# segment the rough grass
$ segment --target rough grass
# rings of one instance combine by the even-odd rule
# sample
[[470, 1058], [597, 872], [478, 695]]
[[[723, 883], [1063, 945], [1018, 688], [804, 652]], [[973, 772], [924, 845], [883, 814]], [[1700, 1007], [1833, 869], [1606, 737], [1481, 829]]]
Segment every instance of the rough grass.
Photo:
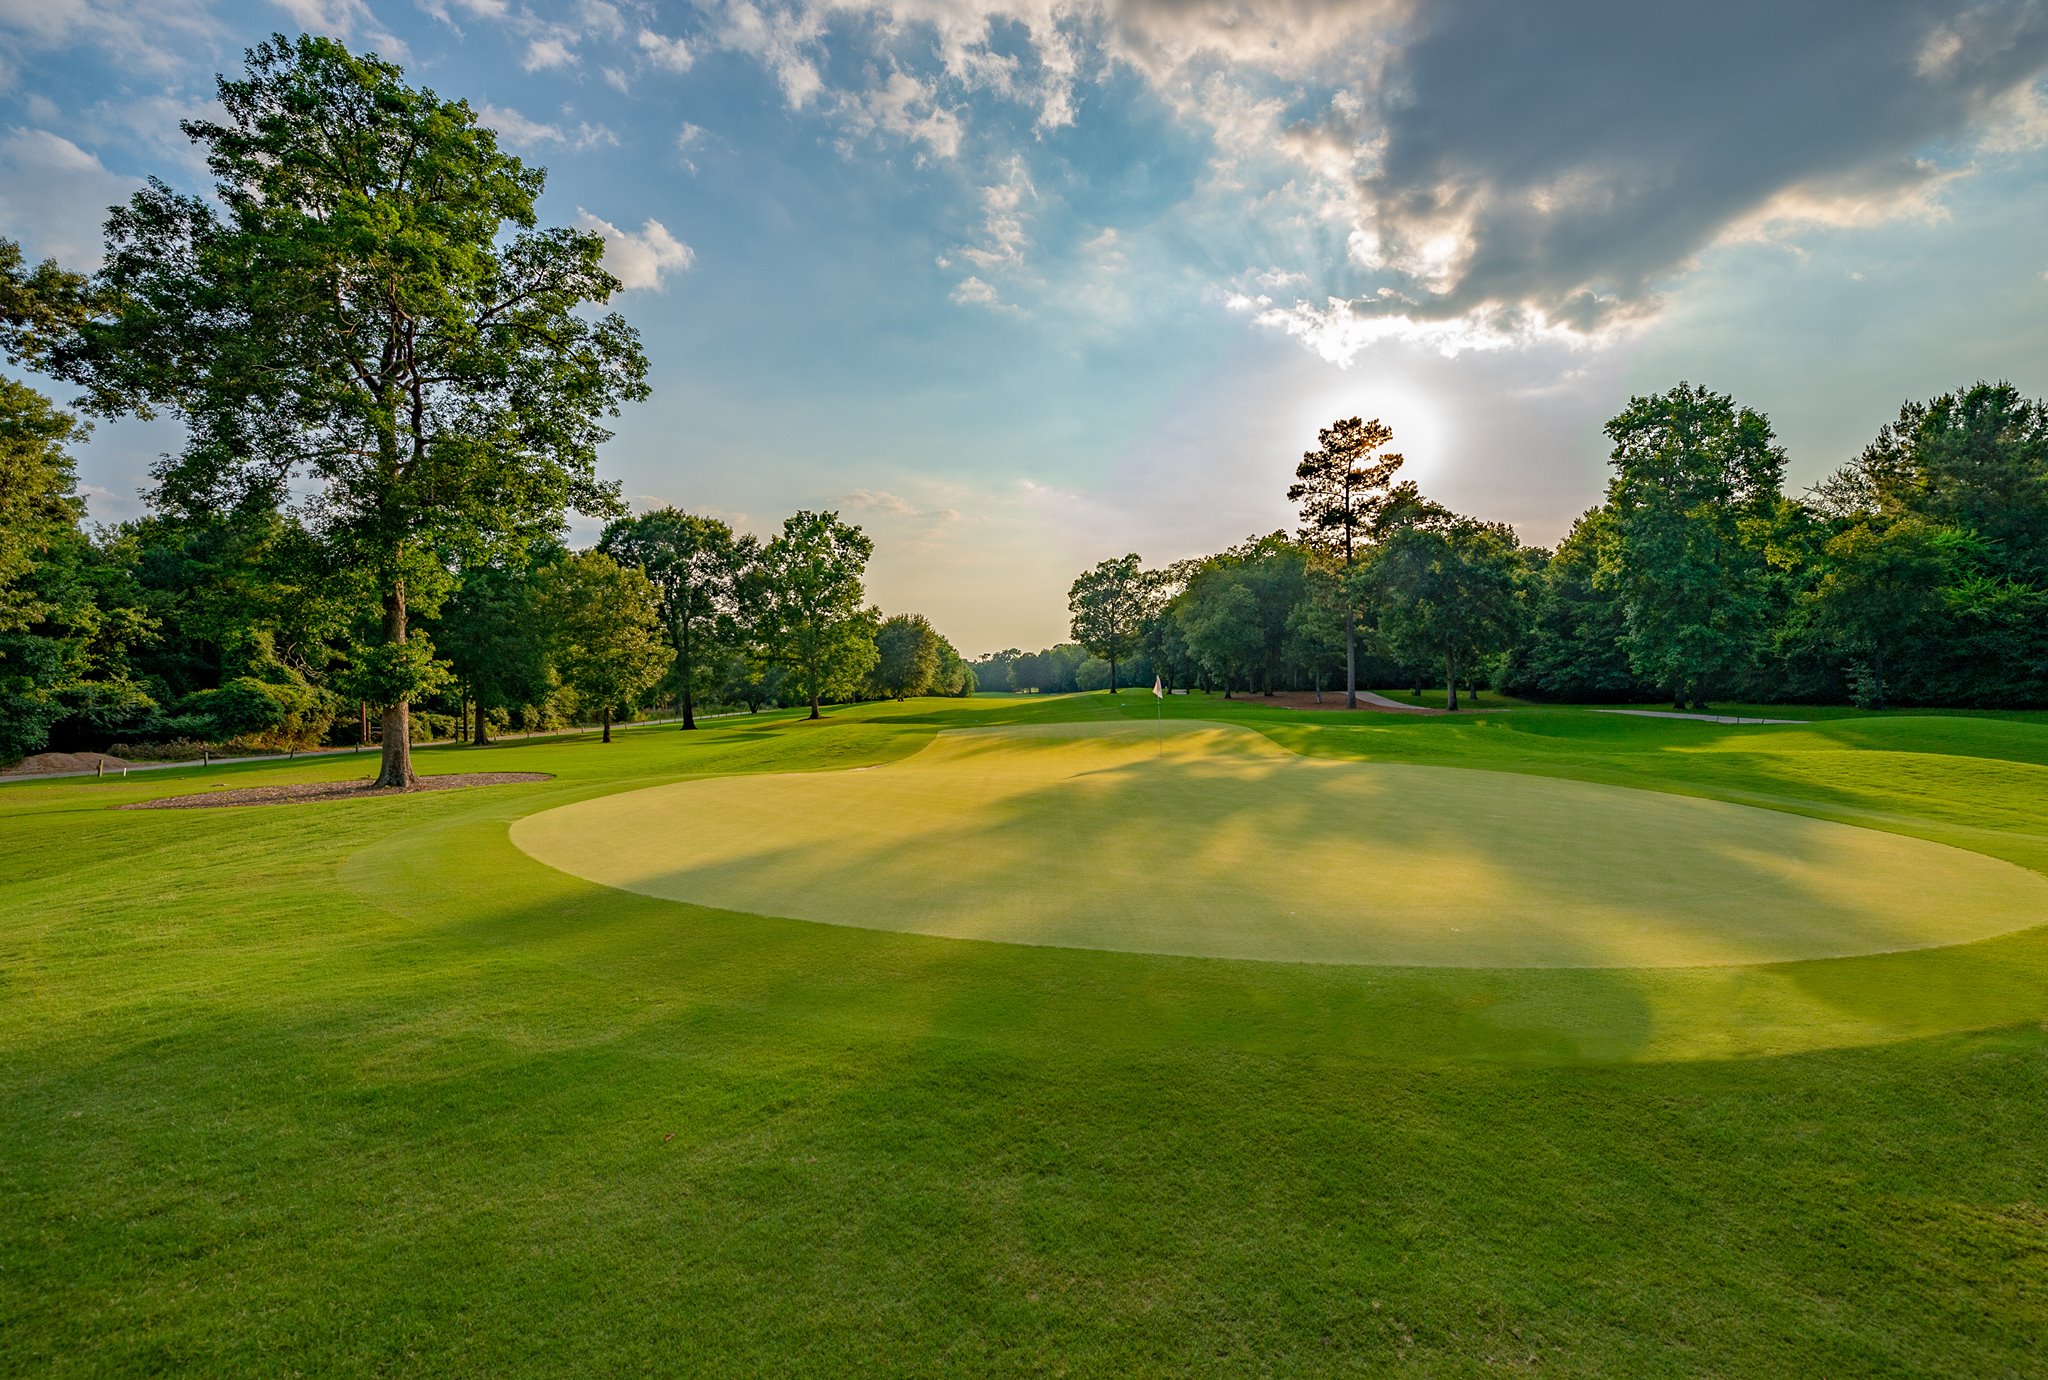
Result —
[[[672, 780], [901, 761], [941, 726], [1153, 714], [1149, 695], [1041, 700], [934, 702], [761, 722], [422, 754], [425, 770], [548, 770], [544, 784], [255, 811], [113, 812], [105, 804], [192, 790], [204, 773], [0, 788], [0, 1369], [23, 1374], [748, 1374], [2037, 1375], [2048, 1299], [2047, 931], [1908, 955], [1716, 970], [1409, 970], [1238, 962], [983, 944], [707, 912], [579, 882], [521, 856], [506, 825], [539, 809]], [[1166, 713], [1237, 719], [1309, 754], [1504, 770], [1728, 800], [1951, 843], [2048, 872], [2040, 780], [2048, 727], [1980, 718], [1891, 717], [1762, 730], [1557, 711], [1341, 723], [1188, 696]], [[236, 786], [346, 777], [365, 765], [333, 761], [215, 771]]]

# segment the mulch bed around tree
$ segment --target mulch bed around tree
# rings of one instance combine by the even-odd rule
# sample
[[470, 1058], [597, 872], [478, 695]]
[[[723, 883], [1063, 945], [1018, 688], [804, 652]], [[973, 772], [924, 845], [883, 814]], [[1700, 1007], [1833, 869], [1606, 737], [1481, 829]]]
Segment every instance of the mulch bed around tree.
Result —
[[[269, 805], [389, 796], [413, 793], [390, 788], [373, 788], [368, 781], [350, 780], [230, 789], [218, 789], [203, 793], [169, 797], [117, 806], [121, 809], [185, 809]], [[420, 777], [415, 791], [435, 791], [551, 780], [553, 774], [528, 772], [477, 772]]]

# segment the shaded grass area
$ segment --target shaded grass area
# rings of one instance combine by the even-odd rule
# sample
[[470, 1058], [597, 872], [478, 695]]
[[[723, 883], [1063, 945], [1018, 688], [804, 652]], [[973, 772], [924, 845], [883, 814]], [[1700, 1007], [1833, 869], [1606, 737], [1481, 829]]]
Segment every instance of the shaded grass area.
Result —
[[[191, 790], [200, 773], [0, 790], [0, 1368], [17, 1373], [1307, 1374], [2034, 1375], [2048, 1298], [2047, 957], [2040, 931], [1933, 953], [1701, 973], [1356, 970], [983, 945], [704, 911], [591, 886], [523, 859], [505, 837], [507, 821], [557, 803], [695, 776], [866, 765], [912, 754], [936, 727], [1154, 713], [1149, 695], [864, 708], [815, 726], [779, 720], [421, 755], [423, 769], [553, 771], [544, 784], [251, 811], [108, 812], [106, 803]], [[1943, 839], [2041, 868], [2040, 736], [1989, 719], [1845, 721], [1818, 729], [1741, 730], [1555, 711], [1333, 725], [1191, 697], [1188, 717], [1236, 717], [1300, 751], [1565, 776], [1735, 799]], [[233, 785], [344, 777], [349, 763], [233, 769]]]

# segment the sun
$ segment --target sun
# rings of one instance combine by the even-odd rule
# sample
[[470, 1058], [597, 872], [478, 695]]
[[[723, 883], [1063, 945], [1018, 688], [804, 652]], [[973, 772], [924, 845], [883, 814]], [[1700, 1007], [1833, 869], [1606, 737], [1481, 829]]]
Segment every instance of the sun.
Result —
[[1356, 368], [1337, 374], [1325, 388], [1314, 391], [1299, 409], [1298, 422], [1290, 427], [1289, 435], [1299, 435], [1303, 450], [1314, 448], [1319, 429], [1338, 419], [1355, 416], [1380, 419], [1393, 429], [1392, 449], [1406, 460], [1401, 476], [1428, 489], [1428, 479], [1449, 467], [1446, 449], [1452, 435], [1449, 409], [1430, 390], [1400, 370], [1371, 370]]

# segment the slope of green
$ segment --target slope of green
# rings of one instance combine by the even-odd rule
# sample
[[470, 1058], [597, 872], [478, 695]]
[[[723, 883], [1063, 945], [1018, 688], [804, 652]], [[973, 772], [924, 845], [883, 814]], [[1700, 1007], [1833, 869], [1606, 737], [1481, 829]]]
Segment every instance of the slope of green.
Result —
[[[1092, 697], [865, 707], [811, 726], [785, 718], [421, 755], [425, 770], [549, 770], [553, 782], [321, 806], [112, 813], [106, 804], [197, 788], [361, 774], [347, 760], [0, 789], [0, 1371], [23, 1374], [1087, 1374], [2038, 1375], [2048, 1282], [2048, 930], [1889, 956], [1699, 969], [1430, 969], [1234, 961], [971, 942], [704, 910], [577, 880], [521, 854], [508, 827], [548, 809], [672, 782], [907, 762], [942, 728], [1152, 716], [1151, 699]], [[1718, 800], [1944, 843], [2048, 873], [2048, 727], [1972, 717], [1892, 717], [1760, 730], [1527, 708], [1463, 719], [1316, 716], [1191, 697], [1167, 715], [1243, 723], [1308, 757], [1485, 769]]]
[[511, 839], [536, 860], [590, 881], [725, 910], [960, 938], [1224, 958], [1456, 967], [1684, 967], [1843, 956], [1959, 944], [2048, 922], [2048, 878], [1957, 848], [1747, 806], [1527, 775], [1299, 757], [1245, 727], [1177, 721], [1172, 732], [1132, 723], [1054, 724], [941, 733], [911, 759], [871, 769], [725, 777], [616, 794], [531, 815], [516, 822]]

